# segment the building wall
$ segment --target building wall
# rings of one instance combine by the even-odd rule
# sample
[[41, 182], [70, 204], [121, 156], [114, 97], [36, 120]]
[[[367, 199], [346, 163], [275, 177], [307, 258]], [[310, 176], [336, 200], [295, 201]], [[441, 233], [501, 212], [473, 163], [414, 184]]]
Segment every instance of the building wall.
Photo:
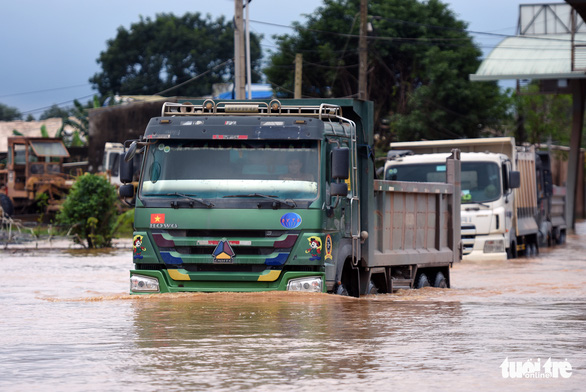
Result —
[[104, 147], [106, 142], [117, 142], [122, 143], [127, 140], [136, 139], [143, 135], [146, 127], [150, 119], [161, 115], [161, 109], [164, 102], [176, 102], [176, 99], [168, 98], [160, 101], [137, 102], [123, 105], [93, 109], [89, 110], [89, 138], [88, 142], [89, 150], [89, 170], [93, 172], [97, 171], [102, 162]]

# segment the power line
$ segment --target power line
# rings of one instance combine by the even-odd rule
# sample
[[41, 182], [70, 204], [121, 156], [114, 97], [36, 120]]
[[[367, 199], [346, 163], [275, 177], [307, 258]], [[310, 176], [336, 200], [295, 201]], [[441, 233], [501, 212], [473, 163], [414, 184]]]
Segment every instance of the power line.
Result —
[[[385, 20], [398, 23], [408, 24], [442, 30], [446, 30], [459, 32], [463, 32], [476, 35], [483, 35], [491, 37], [506, 38], [514, 38], [514, 37], [526, 39], [545, 40], [568, 42], [571, 40], [556, 38], [550, 38], [525, 35], [515, 35], [487, 32], [481, 32], [463, 29], [432, 25], [413, 22], [390, 18], [386, 18], [379, 16], [372, 16], [370, 17], [376, 20]], [[280, 27], [289, 28], [294, 30], [298, 28], [302, 29], [306, 31], [315, 32], [339, 36], [340, 37], [357, 38], [361, 37], [357, 34], [341, 33], [324, 30], [307, 28], [300, 26], [284, 25], [271, 22], [267, 22], [255, 20], [250, 20], [250, 22], [267, 25]], [[439, 41], [450, 41], [467, 40], [467, 37], [457, 38], [445, 38], [439, 37], [435, 38], [421, 37], [393, 37], [369, 36], [368, 40], [416, 40]], [[573, 42], [586, 42], [583, 40], [576, 40]]]
[[229, 59], [217, 65], [212, 68], [205, 71], [193, 77], [186, 81], [179, 84], [166, 89], [155, 94], [153, 95], [162, 95], [168, 92], [178, 88], [195, 80], [196, 80], [217, 69], [232, 62], [233, 60], [234, 59]]
[[24, 95], [41, 93], [45, 92], [49, 92], [68, 89], [87, 86], [91, 84], [89, 83], [83, 83], [85, 84], [81, 84], [63, 87], [59, 87], [47, 89], [33, 91], [14, 93], [10, 94], [0, 95], [0, 98], [10, 97]]
[[89, 95], [62, 102], [39, 108], [26, 111], [25, 111], [20, 114], [30, 114], [44, 110], [49, 109], [54, 106], [58, 106], [67, 104], [72, 103], [75, 101], [85, 99], [91, 97], [92, 97], [96, 94], [91, 94]]

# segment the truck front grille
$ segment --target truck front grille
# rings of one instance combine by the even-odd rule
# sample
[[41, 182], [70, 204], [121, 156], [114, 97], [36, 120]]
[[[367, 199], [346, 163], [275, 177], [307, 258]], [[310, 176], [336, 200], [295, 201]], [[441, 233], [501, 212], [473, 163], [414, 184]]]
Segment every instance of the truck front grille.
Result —
[[[285, 263], [298, 237], [298, 232], [284, 231], [240, 231], [236, 230], [230, 231], [192, 230], [157, 230], [152, 233], [153, 239], [165, 264], [176, 266], [181, 265], [186, 269], [189, 264], [193, 268], [203, 268], [202, 265], [222, 264], [222, 266], [231, 265], [241, 265], [281, 266]], [[218, 253], [223, 253], [222, 258], [217, 257]]]
[[471, 224], [461, 225], [461, 235], [463, 246], [463, 255], [467, 255], [471, 253], [473, 249], [476, 235], [476, 230], [475, 225]]

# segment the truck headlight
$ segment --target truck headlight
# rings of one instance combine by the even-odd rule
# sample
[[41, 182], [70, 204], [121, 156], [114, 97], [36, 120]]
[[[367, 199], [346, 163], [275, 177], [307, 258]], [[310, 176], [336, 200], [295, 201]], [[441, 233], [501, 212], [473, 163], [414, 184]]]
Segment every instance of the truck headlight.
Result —
[[130, 279], [130, 290], [133, 292], [159, 292], [159, 282], [156, 278], [139, 275], [132, 275]]
[[483, 253], [501, 253], [505, 252], [504, 240], [487, 240], [484, 245]]
[[287, 291], [313, 292], [322, 292], [322, 281], [321, 277], [310, 277], [306, 278], [302, 278], [292, 279], [288, 281], [287, 287]]

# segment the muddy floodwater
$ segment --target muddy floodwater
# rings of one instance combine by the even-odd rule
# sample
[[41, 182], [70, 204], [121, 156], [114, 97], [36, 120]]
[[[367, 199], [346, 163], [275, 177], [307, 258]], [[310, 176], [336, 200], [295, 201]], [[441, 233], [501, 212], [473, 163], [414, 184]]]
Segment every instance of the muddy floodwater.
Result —
[[484, 263], [462, 263], [452, 268], [452, 289], [429, 288], [355, 299], [325, 294], [257, 293], [186, 294], [129, 296], [128, 270], [132, 267], [132, 248], [90, 253], [86, 251], [40, 248], [25, 250], [9, 246], [0, 252], [0, 391], [384, 391], [539, 391], [585, 391], [586, 379], [586, 222], [577, 222], [577, 235], [570, 235], [566, 245], [544, 250], [536, 258]]

